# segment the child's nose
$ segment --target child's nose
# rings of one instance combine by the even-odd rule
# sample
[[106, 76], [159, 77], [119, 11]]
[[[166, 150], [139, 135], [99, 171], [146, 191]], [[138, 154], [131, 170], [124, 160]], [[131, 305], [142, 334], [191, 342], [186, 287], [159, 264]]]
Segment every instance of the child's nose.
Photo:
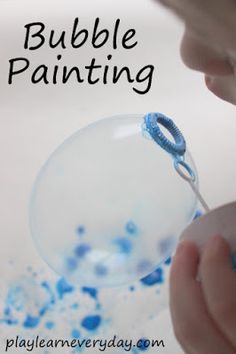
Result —
[[197, 38], [197, 36], [192, 33], [186, 28], [184, 35], [182, 39], [181, 48], [181, 55], [182, 59], [187, 66], [195, 70], [201, 71], [208, 75], [216, 76], [220, 76], [233, 75], [234, 71], [232, 66], [224, 53], [221, 53], [211, 48], [211, 44], [207, 45]]

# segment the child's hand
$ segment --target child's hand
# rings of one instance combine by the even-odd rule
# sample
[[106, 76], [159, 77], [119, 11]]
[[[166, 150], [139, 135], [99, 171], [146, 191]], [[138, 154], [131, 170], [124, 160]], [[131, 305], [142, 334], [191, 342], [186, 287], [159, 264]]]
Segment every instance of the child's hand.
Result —
[[[230, 251], [229, 247], [225, 240], [219, 235], [210, 239], [207, 243], [200, 258], [198, 250], [196, 246], [192, 241], [186, 240], [180, 243], [175, 256], [171, 270], [170, 281], [170, 305], [175, 334], [178, 340], [187, 354], [236, 354], [236, 274], [232, 267]], [[195, 279], [199, 269], [201, 282]]]
[[236, 0], [158, 0], [163, 4], [169, 8], [185, 21], [185, 32], [182, 40], [181, 51], [182, 58], [186, 65], [193, 69], [201, 71], [205, 73], [205, 79], [207, 87], [214, 93], [221, 98], [230, 102], [236, 104], [236, 8]]

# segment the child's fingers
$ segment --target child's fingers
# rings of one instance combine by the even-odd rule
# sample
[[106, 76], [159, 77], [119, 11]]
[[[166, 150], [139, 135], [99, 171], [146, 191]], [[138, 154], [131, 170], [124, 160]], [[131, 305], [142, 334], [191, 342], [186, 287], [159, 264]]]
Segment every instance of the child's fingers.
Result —
[[221, 330], [234, 346], [236, 349], [236, 275], [233, 269], [232, 270], [230, 249], [225, 240], [221, 236], [217, 236], [210, 239], [205, 246], [203, 253], [200, 267], [203, 291], [209, 311], [211, 315]]
[[189, 241], [182, 241], [174, 258], [170, 276], [170, 305], [175, 334], [177, 338], [187, 354], [212, 354], [214, 353], [235, 354], [235, 352], [218, 330], [213, 321], [208, 314], [200, 283], [196, 279], [199, 261], [199, 256], [197, 248], [193, 242]]

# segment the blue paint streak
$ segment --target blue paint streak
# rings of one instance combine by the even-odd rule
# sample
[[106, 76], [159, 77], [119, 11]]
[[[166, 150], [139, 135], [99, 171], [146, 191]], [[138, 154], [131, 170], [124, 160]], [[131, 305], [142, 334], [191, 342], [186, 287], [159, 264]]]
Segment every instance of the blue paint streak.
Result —
[[113, 242], [119, 247], [119, 251], [122, 253], [129, 254], [132, 252], [132, 242], [127, 238], [123, 237], [120, 237], [116, 238]]
[[81, 290], [83, 293], [88, 294], [91, 298], [96, 299], [97, 299], [98, 291], [96, 288], [88, 287], [82, 287]]
[[71, 337], [75, 339], [76, 339], [80, 338], [80, 334], [79, 330], [75, 329], [73, 329], [71, 333]]
[[49, 295], [49, 303], [51, 304], [55, 304], [56, 301], [55, 296], [48, 282], [47, 281], [43, 281], [41, 284], [42, 287], [46, 290]]
[[24, 322], [23, 321], [23, 326], [26, 328], [33, 328], [37, 327], [40, 321], [40, 318], [39, 317], [35, 317], [30, 315], [27, 315], [27, 316]]
[[39, 314], [41, 317], [45, 315], [51, 307], [51, 306], [55, 304], [56, 301], [55, 296], [48, 282], [47, 281], [43, 281], [41, 284], [42, 288], [44, 288], [45, 289], [49, 296], [49, 300], [43, 305], [39, 311]]
[[84, 243], [79, 245], [75, 248], [75, 253], [77, 257], [82, 258], [91, 250], [91, 246], [88, 244]]
[[147, 276], [143, 278], [139, 281], [142, 281], [140, 282], [147, 286], [152, 286], [156, 284], [160, 284], [163, 283], [164, 279], [163, 278], [163, 269], [159, 267], [153, 272]]
[[101, 323], [101, 316], [97, 315], [93, 315], [95, 316], [88, 316], [84, 318], [81, 322], [81, 326], [85, 328], [86, 330], [91, 331], [92, 331], [98, 328]]
[[132, 235], [136, 234], [138, 229], [137, 230], [137, 226], [133, 223], [135, 222], [130, 221], [125, 225], [125, 229], [127, 233]]
[[72, 293], [74, 291], [74, 287], [67, 282], [64, 278], [60, 278], [62, 279], [59, 279], [56, 285], [57, 292], [59, 297], [59, 299], [63, 299], [64, 295], [70, 293]]

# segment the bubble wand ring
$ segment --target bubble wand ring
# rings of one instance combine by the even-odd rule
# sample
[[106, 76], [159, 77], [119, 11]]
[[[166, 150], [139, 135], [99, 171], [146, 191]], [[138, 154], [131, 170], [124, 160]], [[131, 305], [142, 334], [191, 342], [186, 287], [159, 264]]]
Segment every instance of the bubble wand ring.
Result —
[[[175, 169], [180, 176], [189, 183], [195, 194], [207, 213], [210, 209], [200, 193], [195, 183], [196, 181], [196, 177], [194, 172], [191, 167], [184, 161], [184, 157], [186, 150], [186, 142], [183, 135], [179, 129], [170, 118], [167, 117], [160, 113], [148, 113], [144, 118], [147, 130], [156, 143], [160, 146], [173, 157], [174, 161], [174, 165]], [[162, 132], [159, 125], [163, 126], [167, 129], [174, 139], [175, 143], [171, 142]], [[185, 171], [184, 173], [183, 168]]]

